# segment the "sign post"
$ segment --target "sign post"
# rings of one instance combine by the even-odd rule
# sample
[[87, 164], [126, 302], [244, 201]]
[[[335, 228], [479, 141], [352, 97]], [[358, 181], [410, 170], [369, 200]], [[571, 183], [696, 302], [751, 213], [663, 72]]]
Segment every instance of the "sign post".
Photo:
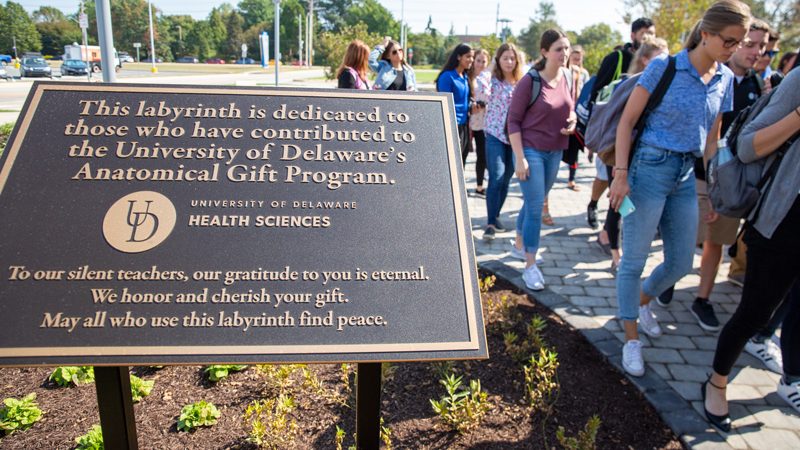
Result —
[[126, 365], [359, 362], [358, 407], [358, 447], [371, 448], [380, 418], [380, 362], [488, 358], [452, 100], [443, 94], [228, 87], [36, 82], [0, 162], [0, 227], [7, 231], [0, 248], [0, 365], [89, 365], [98, 366], [98, 396], [102, 409], [118, 410], [110, 425], [135, 442], [132, 413], [124, 410], [131, 396]]

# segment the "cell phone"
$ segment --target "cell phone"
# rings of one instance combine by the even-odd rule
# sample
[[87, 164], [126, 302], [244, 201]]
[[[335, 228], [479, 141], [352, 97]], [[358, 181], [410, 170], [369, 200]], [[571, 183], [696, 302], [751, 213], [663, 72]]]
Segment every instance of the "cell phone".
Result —
[[618, 212], [623, 218], [634, 212], [636, 210], [635, 206], [628, 196], [626, 195], [620, 205]]

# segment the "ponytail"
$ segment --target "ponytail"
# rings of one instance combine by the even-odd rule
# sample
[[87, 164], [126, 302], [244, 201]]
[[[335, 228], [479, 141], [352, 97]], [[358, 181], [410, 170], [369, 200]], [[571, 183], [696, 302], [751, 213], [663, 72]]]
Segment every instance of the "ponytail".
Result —
[[696, 22], [691, 31], [684, 42], [684, 48], [688, 50], [693, 50], [699, 45], [702, 40], [701, 30], [702, 22], [702, 18]]
[[702, 41], [702, 32], [719, 34], [725, 28], [732, 25], [740, 26], [745, 29], [748, 29], [751, 21], [751, 15], [749, 6], [738, 0], [719, 0], [706, 10], [701, 20], [696, 23], [688, 37], [684, 43], [684, 48], [688, 50], [694, 50]]

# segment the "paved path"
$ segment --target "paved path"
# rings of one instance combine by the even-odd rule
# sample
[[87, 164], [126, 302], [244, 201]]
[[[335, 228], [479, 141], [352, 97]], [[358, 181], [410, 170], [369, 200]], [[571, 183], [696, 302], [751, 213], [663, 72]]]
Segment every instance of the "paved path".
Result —
[[[666, 309], [654, 304], [653, 310], [664, 329], [664, 336], [654, 339], [642, 336], [647, 371], [644, 377], [630, 379], [655, 406], [668, 424], [690, 447], [697, 449], [800, 449], [800, 416], [775, 393], [779, 375], [768, 371], [753, 357], [743, 353], [734, 369], [728, 391], [734, 430], [726, 436], [716, 432], [705, 422], [700, 395], [700, 386], [710, 369], [718, 334], [706, 332], [698, 326], [689, 309], [697, 291], [700, 257], [697, 251], [694, 262], [694, 271], [678, 283], [673, 301]], [[541, 269], [545, 276], [547, 288], [540, 293], [532, 293], [539, 302], [549, 307], [584, 334], [621, 371], [622, 330], [616, 318], [615, 280], [610, 272], [610, 258], [603, 253], [596, 242], [597, 232], [589, 228], [586, 221], [586, 211], [595, 170], [582, 154], [581, 167], [578, 172], [579, 193], [566, 188], [567, 170], [564, 164], [550, 196], [550, 210], [556, 226], [543, 226], [541, 255], [544, 259]], [[485, 200], [470, 195], [469, 204], [476, 251], [479, 265], [525, 289], [520, 275], [525, 263], [510, 257], [508, 244], [515, 232], [499, 233], [494, 241], [482, 241], [482, 229], [486, 222]], [[722, 323], [727, 321], [737, 306], [741, 290], [719, 276], [711, 299]], [[522, 200], [517, 181], [513, 179], [510, 192], [500, 219], [507, 226], [513, 228]], [[655, 241], [645, 272], [649, 273], [661, 260], [661, 242]], [[474, 189], [474, 156], [470, 154], [465, 173], [469, 193]], [[600, 218], [605, 219], [606, 196], [600, 202]], [[728, 265], [725, 261], [719, 274], [727, 274]]]

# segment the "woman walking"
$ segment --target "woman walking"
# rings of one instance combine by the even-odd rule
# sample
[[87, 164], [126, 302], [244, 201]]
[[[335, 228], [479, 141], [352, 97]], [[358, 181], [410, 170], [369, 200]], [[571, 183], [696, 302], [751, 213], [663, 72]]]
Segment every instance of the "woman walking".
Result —
[[[578, 97], [585, 83], [589, 80], [590, 76], [587, 70], [583, 68], [583, 62], [584, 52], [582, 46], [578, 45], [573, 45], [570, 51], [568, 66], [572, 80], [572, 89], [571, 94], [574, 102], [577, 102]], [[569, 175], [567, 187], [571, 190], [578, 192], [579, 188], [575, 181], [576, 174], [578, 166], [578, 159], [579, 151], [583, 151], [583, 146], [582, 142], [578, 140], [576, 135], [572, 134], [569, 138], [569, 145], [563, 155], [563, 161], [568, 165], [569, 171]]]
[[361, 40], [354, 40], [349, 44], [343, 61], [337, 71], [338, 88], [357, 89], [365, 90], [370, 88], [367, 79], [369, 49]]
[[[487, 218], [487, 224], [483, 234], [484, 239], [493, 239], [497, 231], [506, 231], [507, 227], [499, 221], [499, 216], [508, 193], [509, 184], [514, 172], [513, 152], [506, 133], [506, 120], [511, 102], [514, 88], [523, 75], [522, 68], [524, 64], [521, 54], [512, 43], [501, 44], [495, 54], [491, 76], [490, 94], [485, 116], [486, 159], [489, 180], [486, 196]], [[519, 249], [517, 254], [523, 253]]]
[[476, 195], [484, 197], [486, 192], [483, 183], [486, 169], [485, 136], [484, 132], [486, 111], [491, 91], [491, 74], [487, 69], [489, 61], [489, 53], [481, 48], [474, 51], [475, 56], [473, 64], [469, 72], [469, 77], [472, 95], [469, 122], [469, 128], [475, 143], [476, 162], [475, 166], [476, 174]]
[[379, 90], [417, 91], [416, 84], [415, 73], [412, 67], [405, 61], [403, 49], [398, 42], [385, 37], [383, 42], [375, 47], [369, 54], [369, 66], [377, 75], [373, 88]]
[[[653, 338], [663, 333], [650, 308], [651, 300], [691, 271], [697, 230], [698, 216], [694, 175], [695, 158], [701, 155], [707, 143], [718, 140], [722, 113], [733, 110], [733, 72], [724, 65], [745, 38], [750, 20], [750, 8], [737, 0], [721, 0], [712, 5], [694, 27], [682, 50], [673, 58], [657, 58], [649, 63], [630, 96], [621, 117], [616, 135], [616, 160], [610, 194], [611, 207], [618, 211], [626, 196], [636, 209], [623, 220], [623, 255], [617, 278], [617, 298], [626, 341], [622, 353], [622, 366], [632, 376], [642, 376], [645, 371], [636, 319], [643, 332]], [[632, 131], [662, 76], [674, 62], [674, 77], [660, 103], [647, 117], [636, 147], [632, 149]], [[640, 279], [657, 227], [662, 232], [664, 260], [642, 284]]]
[[458, 127], [460, 149], [462, 153], [462, 163], [465, 162], [469, 149], [468, 140], [469, 136], [468, 121], [470, 98], [470, 87], [467, 73], [472, 65], [474, 58], [473, 49], [468, 45], [463, 43], [456, 46], [449, 56], [445, 64], [435, 79], [436, 86], [438, 92], [448, 92], [452, 93], [455, 106], [455, 110]]
[[573, 133], [577, 122], [569, 83], [570, 72], [565, 68], [569, 52], [570, 44], [565, 34], [558, 30], [551, 29], [544, 32], [540, 41], [541, 59], [533, 66], [541, 80], [540, 91], [533, 104], [529, 104], [532, 99], [533, 76], [525, 76], [518, 82], [513, 94], [508, 114], [508, 124], [509, 140], [515, 156], [515, 173], [520, 182], [524, 203], [517, 220], [517, 239], [522, 239], [526, 260], [526, 266], [522, 278], [528, 288], [538, 291], [544, 289], [544, 278], [536, 263], [536, 255], [539, 247], [543, 204], [544, 200], [555, 181], [563, 150], [567, 148], [569, 135]]
[[738, 140], [738, 157], [745, 163], [772, 157], [781, 146], [794, 137], [790, 147], [786, 150], [766, 196], [762, 198], [758, 215], [753, 222], [746, 222], [744, 240], [747, 245], [747, 268], [741, 300], [737, 309], [720, 333], [713, 364], [713, 373], [701, 388], [706, 416], [710, 423], [723, 431], [729, 431], [731, 423], [726, 396], [726, 387], [731, 370], [748, 340], [766, 325], [781, 302], [786, 301], [789, 305], [781, 336], [781, 345], [783, 357], [783, 376], [778, 384], [778, 395], [800, 413], [800, 297], [800, 289], [796, 288], [790, 296], [784, 300], [793, 285], [800, 281], [800, 266], [796, 262], [800, 249], [800, 170], [800, 139], [796, 138], [800, 130], [800, 70], [794, 68], [788, 74], [759, 115], [743, 129]]

